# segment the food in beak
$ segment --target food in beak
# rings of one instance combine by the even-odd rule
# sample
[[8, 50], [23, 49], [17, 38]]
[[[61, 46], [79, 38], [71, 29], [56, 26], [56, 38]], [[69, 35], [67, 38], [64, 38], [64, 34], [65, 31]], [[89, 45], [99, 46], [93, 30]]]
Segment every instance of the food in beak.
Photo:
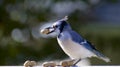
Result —
[[48, 34], [50, 32], [48, 28], [44, 28], [46, 29], [42, 29], [40, 32], [43, 34]]
[[49, 28], [45, 28], [40, 31], [42, 34], [48, 34], [54, 32], [55, 29], [52, 27], [47, 27]]

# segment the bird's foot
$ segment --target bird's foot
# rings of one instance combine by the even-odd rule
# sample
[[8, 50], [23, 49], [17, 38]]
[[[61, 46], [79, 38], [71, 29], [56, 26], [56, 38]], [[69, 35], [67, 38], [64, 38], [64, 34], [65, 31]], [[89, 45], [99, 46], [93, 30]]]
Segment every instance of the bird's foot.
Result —
[[74, 60], [75, 62], [73, 64], [75, 67], [77, 63], [81, 61], [81, 59]]

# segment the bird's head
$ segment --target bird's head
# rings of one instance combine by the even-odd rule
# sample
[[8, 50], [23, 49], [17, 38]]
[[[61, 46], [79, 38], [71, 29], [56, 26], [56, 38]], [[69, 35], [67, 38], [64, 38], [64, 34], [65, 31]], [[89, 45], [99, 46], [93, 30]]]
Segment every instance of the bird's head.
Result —
[[41, 33], [45, 34], [49, 34], [53, 32], [55, 32], [59, 34], [60, 33], [67, 30], [70, 30], [71, 28], [69, 24], [68, 22], [67, 24], [67, 19], [69, 18], [66, 17], [62, 19], [57, 21], [56, 22], [52, 24], [53, 25], [42, 30], [41, 29]]

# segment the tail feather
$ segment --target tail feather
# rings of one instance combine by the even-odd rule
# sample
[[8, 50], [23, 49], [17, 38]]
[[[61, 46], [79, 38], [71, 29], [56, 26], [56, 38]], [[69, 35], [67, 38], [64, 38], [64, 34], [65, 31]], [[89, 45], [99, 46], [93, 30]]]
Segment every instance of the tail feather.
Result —
[[107, 57], [100, 57], [100, 59], [104, 60], [106, 62], [110, 62], [111, 60]]
[[106, 62], [110, 62], [111, 60], [107, 57], [101, 53], [95, 50], [93, 51], [97, 56], [97, 57], [105, 61]]

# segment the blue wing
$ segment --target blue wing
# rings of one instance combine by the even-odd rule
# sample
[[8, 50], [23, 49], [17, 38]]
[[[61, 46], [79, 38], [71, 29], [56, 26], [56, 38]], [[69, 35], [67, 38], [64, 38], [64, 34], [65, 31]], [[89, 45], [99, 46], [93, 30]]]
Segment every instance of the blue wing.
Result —
[[[91, 43], [82, 38], [79, 34], [74, 31], [69, 31], [69, 32], [71, 36], [72, 40], [80, 44], [81, 45], [82, 45], [86, 48], [91, 51], [96, 50], [94, 46], [92, 45], [91, 44]], [[85, 41], [87, 42], [82, 44], [82, 42], [83, 42]]]
[[111, 61], [110, 60], [110, 59], [101, 53], [89, 42], [82, 38], [79, 34], [74, 31], [70, 30], [72, 31], [69, 31], [70, 34], [72, 38], [72, 40], [78, 43], [83, 46], [87, 49], [94, 53], [95, 55], [96, 53], [96, 57], [97, 56], [101, 59], [102, 59], [107, 62]]
[[84, 40], [79, 34], [74, 31], [70, 30], [72, 31], [69, 31], [69, 33], [71, 36], [72, 40], [78, 43], [85, 41]]

